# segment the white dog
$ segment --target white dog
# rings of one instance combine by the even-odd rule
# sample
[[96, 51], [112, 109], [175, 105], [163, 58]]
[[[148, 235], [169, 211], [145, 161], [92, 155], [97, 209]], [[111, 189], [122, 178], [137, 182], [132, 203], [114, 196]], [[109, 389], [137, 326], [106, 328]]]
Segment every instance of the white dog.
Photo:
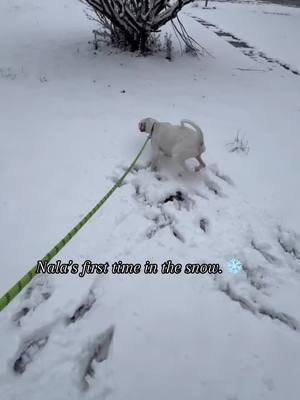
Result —
[[[185, 160], [192, 158], [196, 158], [199, 163], [198, 170], [206, 166], [201, 157], [202, 153], [206, 151], [204, 143], [203, 133], [199, 126], [190, 120], [184, 119], [180, 121], [180, 125], [175, 125], [165, 122], [160, 122], [151, 118], [144, 118], [139, 123], [139, 131], [151, 134], [152, 156], [151, 166], [152, 170], [157, 168], [159, 158], [161, 153], [166, 156], [171, 157], [177, 161], [186, 171], [187, 169]], [[184, 125], [188, 124], [194, 128], [194, 130]]]

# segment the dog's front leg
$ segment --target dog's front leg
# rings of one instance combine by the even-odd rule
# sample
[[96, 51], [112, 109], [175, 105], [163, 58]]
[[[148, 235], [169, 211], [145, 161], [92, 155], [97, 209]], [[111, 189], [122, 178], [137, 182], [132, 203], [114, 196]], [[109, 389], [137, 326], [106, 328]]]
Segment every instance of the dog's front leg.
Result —
[[160, 155], [160, 151], [158, 146], [152, 141], [151, 143], [152, 147], [152, 155], [151, 166], [151, 170], [156, 171], [158, 167], [158, 163]]
[[151, 165], [151, 170], [153, 171], [157, 171], [158, 167], [159, 156], [154, 157], [156, 158], [152, 158]]

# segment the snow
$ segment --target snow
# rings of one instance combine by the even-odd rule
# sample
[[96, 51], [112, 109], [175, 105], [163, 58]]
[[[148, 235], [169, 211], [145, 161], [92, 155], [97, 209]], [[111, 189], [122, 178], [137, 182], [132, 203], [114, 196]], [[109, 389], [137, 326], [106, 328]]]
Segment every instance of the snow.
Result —
[[251, 44], [258, 47], [261, 51], [266, 52], [269, 56], [283, 61], [297, 69], [300, 70], [299, 51], [297, 51], [297, 38], [299, 38], [299, 28], [300, 8], [293, 8], [270, 4], [259, 4], [242, 2], [238, 4], [232, 4], [231, 2], [214, 3], [217, 8], [217, 13], [214, 9], [201, 10], [201, 12], [194, 12], [194, 15], [201, 15], [206, 21], [221, 25], [224, 30], [230, 30]]
[[[300, 57], [296, 50], [300, 27], [299, 9], [265, 4], [215, 3], [216, 10], [188, 7], [181, 18], [190, 32], [212, 55], [196, 58], [181, 54], [174, 37], [174, 61], [168, 62], [161, 53], [145, 59], [104, 47], [95, 54], [90, 43], [95, 25], [84, 17], [82, 4], [76, 1], [53, 1], [45, 4], [35, 0], [11, 0], [0, 4], [0, 102], [1, 124], [0, 168], [1, 264], [0, 295], [7, 290], [41, 258], [99, 201], [134, 158], [146, 138], [137, 129], [138, 120], [147, 116], [176, 123], [184, 117], [199, 123], [205, 134], [207, 168], [197, 175], [191, 172], [179, 177], [170, 159], [164, 161], [159, 172], [153, 173], [146, 167], [151, 153], [149, 144], [136, 169], [90, 221], [55, 258], [80, 264], [89, 259], [94, 263], [117, 262], [144, 264], [148, 260], [159, 265], [168, 260], [184, 266], [188, 263], [219, 263], [224, 273], [215, 275], [167, 274], [90, 274], [80, 278], [77, 274], [41, 275], [0, 314], [0, 399], [62, 400], [67, 399], [181, 399], [268, 400], [299, 400], [300, 335], [300, 252], [299, 173], [300, 77], [276, 63], [249, 57], [214, 32], [218, 29], [231, 33], [273, 59], [300, 70]], [[238, 134], [248, 142], [249, 154], [230, 152], [228, 145]], [[227, 268], [227, 261], [238, 258], [244, 267], [240, 274], [231, 274]], [[189, 15], [217, 25], [207, 28]]]

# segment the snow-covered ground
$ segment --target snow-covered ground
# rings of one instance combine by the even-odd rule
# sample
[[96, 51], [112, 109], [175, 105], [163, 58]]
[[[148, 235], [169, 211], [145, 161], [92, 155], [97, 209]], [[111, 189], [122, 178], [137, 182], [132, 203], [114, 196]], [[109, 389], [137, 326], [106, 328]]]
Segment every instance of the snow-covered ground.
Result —
[[268, 56], [281, 60], [295, 68], [300, 69], [299, 44], [299, 28], [300, 8], [284, 7], [273, 4], [267, 4], [245, 3], [242, 2], [235, 4], [229, 2], [223, 3], [210, 3], [217, 7], [217, 11], [210, 8], [204, 10], [202, 9], [198, 12], [194, 12], [194, 15], [200, 15], [207, 21], [219, 25], [222, 29], [227, 30], [241, 37], [246, 41], [255, 46], [261, 51], [265, 51]]
[[[300, 398], [300, 266], [299, 159], [300, 93], [300, 55], [297, 49], [300, 32], [300, 9], [262, 4], [212, 3], [217, 9], [209, 10], [187, 6], [181, 17], [189, 31], [212, 55], [196, 58], [181, 54], [174, 37], [174, 60], [170, 62], [161, 54], [145, 58], [118, 52], [105, 47], [95, 55], [90, 42], [95, 24], [87, 20], [83, 13], [84, 6], [76, 1], [7, 0], [0, 3], [0, 186], [1, 243], [0, 295], [6, 291], [41, 258], [98, 202], [133, 159], [145, 139], [137, 130], [137, 122], [146, 115], [171, 123], [187, 117], [199, 123], [205, 134], [207, 168], [200, 173], [178, 177], [169, 161], [163, 164], [160, 173], [152, 173], [146, 166], [150, 156], [149, 145], [135, 170], [95, 216], [60, 253], [57, 259], [81, 264], [88, 259], [95, 263], [119, 261], [144, 264], [147, 260], [160, 266], [166, 259], [177, 263], [219, 263], [224, 273], [215, 275], [177, 274], [100, 275], [41, 275], [0, 314], [0, 399], [62, 400], [93, 399], [133, 400], [148, 399], [276, 400]], [[229, 144], [238, 134], [249, 146], [249, 153], [231, 152]], [[226, 262], [237, 257], [244, 269], [236, 275], [228, 271]], [[251, 46], [252, 52], [236, 44], [238, 39]]]

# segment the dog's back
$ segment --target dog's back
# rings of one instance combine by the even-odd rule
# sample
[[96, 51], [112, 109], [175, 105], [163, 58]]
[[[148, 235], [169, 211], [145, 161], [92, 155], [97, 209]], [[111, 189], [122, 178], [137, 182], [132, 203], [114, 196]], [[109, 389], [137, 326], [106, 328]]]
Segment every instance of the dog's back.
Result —
[[155, 135], [153, 135], [153, 139], [157, 144], [164, 152], [170, 156], [172, 156], [173, 151], [180, 151], [190, 153], [192, 157], [197, 155], [201, 150], [202, 142], [202, 138], [197, 131], [189, 127], [182, 125], [174, 125], [167, 122], [159, 122], [159, 127]]

